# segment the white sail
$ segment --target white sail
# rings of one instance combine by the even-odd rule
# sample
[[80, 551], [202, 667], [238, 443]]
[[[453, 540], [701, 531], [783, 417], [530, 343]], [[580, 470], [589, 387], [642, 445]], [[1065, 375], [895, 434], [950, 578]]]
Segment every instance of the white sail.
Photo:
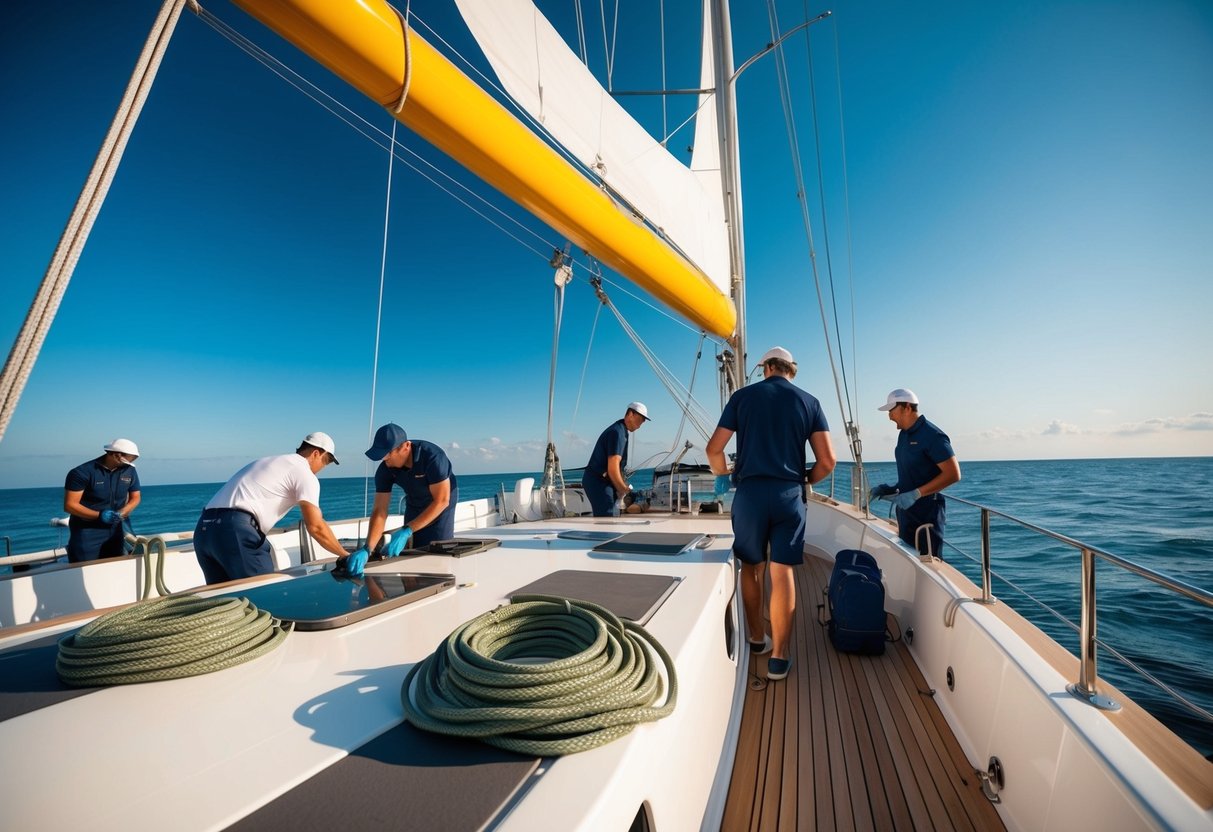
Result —
[[[530, 0], [456, 0], [457, 6], [507, 93], [571, 154], [654, 225], [727, 296], [729, 292], [729, 261], [727, 235], [718, 185], [714, 192], [704, 189], [705, 178], [678, 161], [609, 95]], [[700, 111], [696, 132], [696, 147], [700, 147], [700, 124], [715, 133], [715, 112], [711, 104]], [[709, 162], [702, 166], [705, 172], [718, 163]]]

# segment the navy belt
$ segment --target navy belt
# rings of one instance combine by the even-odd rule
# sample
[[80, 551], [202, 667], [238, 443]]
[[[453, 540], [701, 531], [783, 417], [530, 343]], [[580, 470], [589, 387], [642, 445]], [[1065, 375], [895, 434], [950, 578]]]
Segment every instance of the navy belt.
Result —
[[203, 517], [206, 517], [208, 514], [212, 516], [222, 513], [237, 513], [245, 515], [249, 518], [256, 529], [261, 532], [258, 518], [250, 511], [238, 508], [213, 508], [204, 510]]

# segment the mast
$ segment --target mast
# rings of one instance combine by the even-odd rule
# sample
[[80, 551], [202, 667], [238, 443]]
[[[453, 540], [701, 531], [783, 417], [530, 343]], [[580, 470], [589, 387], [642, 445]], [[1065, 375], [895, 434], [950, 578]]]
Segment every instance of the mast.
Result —
[[740, 189], [740, 166], [732, 42], [728, 0], [711, 0], [711, 17], [712, 35], [715, 39], [714, 64], [720, 163], [725, 214], [729, 238], [731, 294], [736, 312], [736, 330], [732, 342], [735, 353], [731, 367], [726, 367], [728, 392], [744, 386], [746, 374], [746, 331], [744, 243], [741, 194]]

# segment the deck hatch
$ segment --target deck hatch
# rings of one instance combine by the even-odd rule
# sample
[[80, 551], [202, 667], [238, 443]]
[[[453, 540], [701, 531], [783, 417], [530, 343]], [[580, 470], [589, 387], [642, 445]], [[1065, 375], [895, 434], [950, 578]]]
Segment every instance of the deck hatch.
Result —
[[632, 532], [623, 535], [614, 540], [605, 542], [593, 548], [594, 552], [625, 554], [658, 555], [671, 556], [680, 554], [692, 548], [706, 536], [701, 533], [658, 532]]
[[300, 578], [242, 589], [225, 595], [246, 598], [254, 605], [285, 621], [293, 622], [299, 631], [331, 629], [344, 626], [420, 600], [454, 586], [455, 580], [453, 575], [404, 572], [368, 571], [360, 578], [336, 577], [330, 568]]
[[611, 610], [617, 616], [644, 626], [682, 579], [666, 575], [600, 572], [584, 570], [560, 570], [547, 575], [510, 593], [508, 597], [512, 600], [521, 595], [550, 595], [593, 603]]

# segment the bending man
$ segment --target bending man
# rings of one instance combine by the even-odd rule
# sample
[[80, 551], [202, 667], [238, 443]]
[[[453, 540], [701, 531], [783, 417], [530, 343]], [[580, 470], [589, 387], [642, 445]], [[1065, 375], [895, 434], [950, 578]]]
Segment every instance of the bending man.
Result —
[[319, 507], [320, 485], [316, 474], [329, 463], [338, 464], [333, 441], [327, 433], [314, 432], [304, 438], [295, 453], [261, 458], [247, 465], [235, 474], [206, 505], [195, 530], [194, 541], [196, 556], [208, 585], [275, 571], [275, 564], [266, 534], [294, 506], [299, 505], [307, 533], [326, 550], [341, 557], [347, 554], [325, 520]]
[[[806, 517], [804, 487], [806, 476], [806, 441], [813, 451], [814, 463], [807, 476], [810, 485], [826, 478], [835, 467], [836, 459], [826, 419], [816, 398], [791, 383], [797, 367], [788, 350], [775, 346], [762, 357], [763, 381], [737, 390], [726, 404], [706, 451], [712, 471], [719, 476], [731, 474], [737, 490], [732, 506], [733, 553], [742, 563], [742, 590], [751, 651], [759, 655], [771, 650], [767, 676], [774, 680], [787, 677], [791, 663], [789, 650], [795, 603], [793, 567], [803, 562]], [[763, 622], [764, 577], [768, 547], [771, 561], [770, 640], [766, 637]], [[736, 465], [730, 473], [723, 450], [736, 432]]]
[[454, 518], [458, 495], [457, 482], [448, 457], [438, 445], [424, 440], [409, 440], [404, 428], [390, 422], [379, 429], [366, 456], [373, 461], [382, 461], [375, 473], [375, 497], [368, 529], [367, 544], [352, 554], [347, 565], [350, 574], [361, 574], [369, 555], [369, 548], [375, 545], [383, 533], [389, 511], [391, 495], [394, 485], [399, 485], [405, 493], [406, 506], [403, 526], [392, 533], [391, 539], [383, 551], [388, 557], [396, 557], [411, 542], [413, 547], [423, 547], [435, 541], [454, 537]]

